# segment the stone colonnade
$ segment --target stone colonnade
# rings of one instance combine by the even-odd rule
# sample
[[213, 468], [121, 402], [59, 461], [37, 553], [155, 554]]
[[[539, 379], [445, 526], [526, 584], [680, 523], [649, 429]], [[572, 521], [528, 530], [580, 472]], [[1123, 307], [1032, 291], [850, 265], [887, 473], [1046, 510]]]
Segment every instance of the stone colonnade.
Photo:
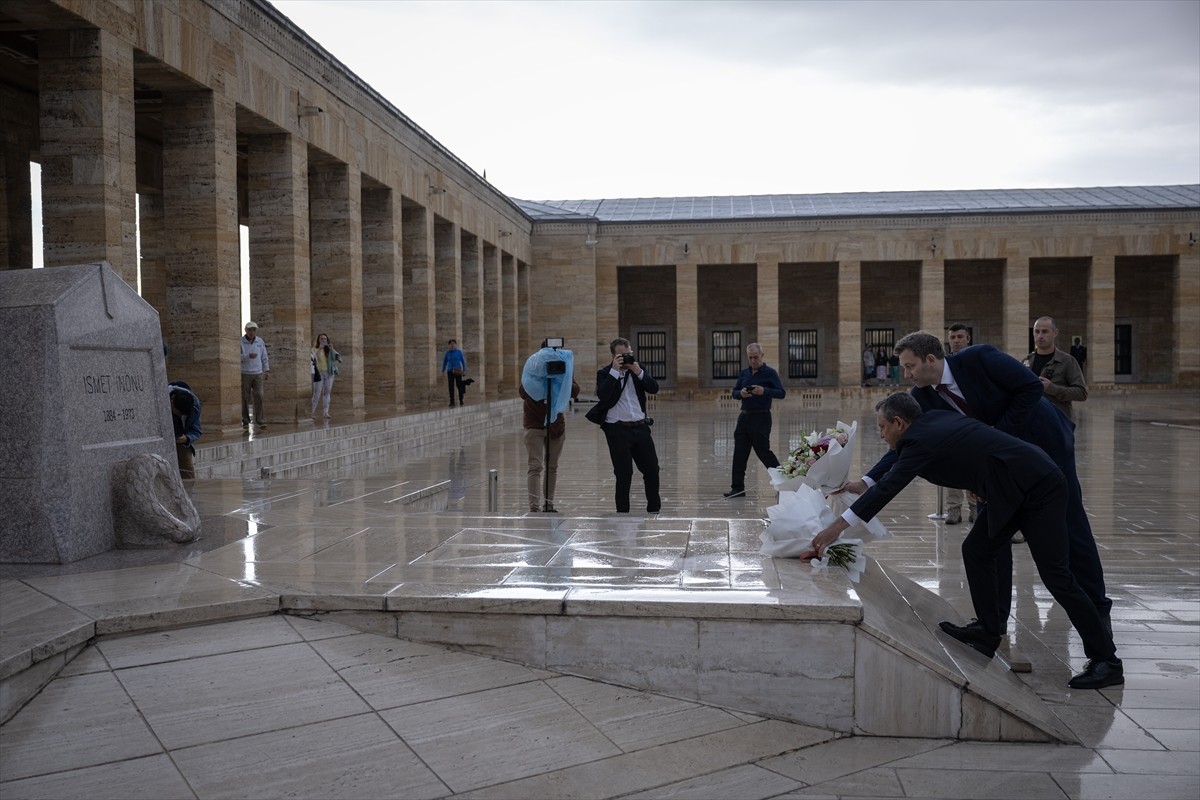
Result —
[[938, 219], [768, 220], [649, 224], [547, 221], [534, 224], [535, 293], [543, 326], [584, 345], [583, 371], [605, 361], [610, 337], [630, 337], [636, 349], [655, 354], [655, 343], [664, 341], [663, 386], [682, 391], [733, 386], [733, 378], [720, 378], [718, 341], [759, 342], [789, 387], [859, 387], [864, 381], [862, 358], [869, 335], [884, 343], [918, 328], [945, 335], [947, 325], [960, 321], [972, 329], [975, 343], [989, 343], [1021, 359], [1030, 352], [1032, 320], [1044, 314], [1058, 318], [1060, 349], [1067, 350], [1076, 335], [1088, 346], [1086, 373], [1092, 387], [1132, 384], [1200, 386], [1200, 251], [1188, 239], [1200, 226], [1200, 214], [1184, 211], [954, 216]]
[[233, 426], [240, 420], [239, 338], [242, 328], [239, 225], [248, 227], [250, 314], [271, 351], [266, 422], [307, 419], [311, 387], [308, 351], [317, 332], [327, 333], [345, 359], [337, 393], [341, 412], [396, 412], [429, 408], [446, 401], [440, 363], [447, 339], [456, 338], [468, 356], [476, 397], [511, 396], [529, 348], [529, 222], [520, 209], [324, 52], [269, 5], [250, 0], [174, 4], [16, 0], [4, 10], [23, 24], [36, 50], [0, 84], [4, 126], [1, 249], [9, 270], [33, 266], [29, 162], [41, 164], [44, 266], [107, 261], [159, 311], [171, 379], [185, 379], [204, 400], [206, 423]]

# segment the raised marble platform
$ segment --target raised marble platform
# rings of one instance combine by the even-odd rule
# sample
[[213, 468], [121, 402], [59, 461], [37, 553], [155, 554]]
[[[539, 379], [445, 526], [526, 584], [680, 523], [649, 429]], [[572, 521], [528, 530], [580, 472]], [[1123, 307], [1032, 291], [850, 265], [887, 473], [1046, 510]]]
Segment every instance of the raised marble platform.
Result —
[[[337, 524], [346, 511], [333, 504], [303, 524], [278, 526], [176, 564], [134, 567], [107, 572], [29, 578], [0, 583], [0, 597], [6, 610], [0, 668], [7, 719], [93, 638], [282, 612], [325, 617], [364, 631], [418, 641], [844, 733], [997, 741], [1074, 741], [1073, 735], [999, 659], [989, 661], [931, 631], [937, 620], [959, 616], [935, 595], [874, 561], [857, 587], [841, 573], [813, 574], [808, 565], [789, 559], [752, 559], [762, 522], [660, 518], [460, 517], [444, 532], [399, 525], [376, 531]], [[631, 583], [599, 563], [634, 557], [656, 557], [663, 566], [645, 570]], [[705, 557], [759, 563], [717, 587], [719, 571], [703, 569]], [[346, 560], [349, 549], [368, 557], [352, 568]], [[246, 547], [256, 549], [255, 562], [246, 562]], [[297, 544], [300, 525], [311, 533]]]

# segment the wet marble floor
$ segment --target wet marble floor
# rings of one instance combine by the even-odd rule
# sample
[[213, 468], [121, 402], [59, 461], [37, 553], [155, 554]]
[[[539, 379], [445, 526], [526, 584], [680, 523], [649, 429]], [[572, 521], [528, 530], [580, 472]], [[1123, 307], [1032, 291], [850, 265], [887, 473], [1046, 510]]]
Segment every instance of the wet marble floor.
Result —
[[[602, 434], [579, 414], [570, 419], [554, 514], [527, 512], [524, 449], [519, 431], [448, 445], [437, 456], [397, 453], [393, 459], [310, 480], [202, 480], [191, 488], [206, 531], [200, 542], [171, 551], [114, 552], [61, 567], [1, 565], [4, 597], [52, 597], [96, 624], [101, 636], [0, 730], [0, 794], [9, 797], [835, 797], [1194, 798], [1200, 795], [1200, 403], [1194, 392], [1093, 398], [1079, 407], [1078, 458], [1086, 502], [1104, 562], [1127, 684], [1098, 692], [1070, 692], [1065, 679], [1084, 662], [1080, 642], [1038, 580], [1027, 553], [1018, 548], [1011, 644], [1034, 664], [1024, 679], [1081, 740], [1077, 746], [854, 737], [375, 634], [320, 618], [263, 614], [280, 591], [334, 599], [344, 607], [381, 608], [393, 598], [504, 589], [523, 593], [642, 592], [706, 596], [791, 591], [810, 598], [854, 597], [850, 583], [758, 555], [760, 523], [774, 497], [764, 470], [751, 469], [747, 498], [725, 500], [735, 412], [714, 402], [659, 403], [654, 434], [663, 468], [663, 512], [614, 514], [610, 470]], [[882, 513], [894, 537], [870, 543], [868, 552], [970, 614], [958, 550], [966, 528], [929, 520], [938, 490], [918, 481]], [[855, 467], [868, 466], [882, 453], [867, 402], [853, 399], [840, 406], [786, 401], [777, 408], [776, 450], [809, 430], [843, 419], [863, 425]], [[180, 628], [119, 636], [154, 615]], [[635, 476], [633, 507], [644, 501]]]

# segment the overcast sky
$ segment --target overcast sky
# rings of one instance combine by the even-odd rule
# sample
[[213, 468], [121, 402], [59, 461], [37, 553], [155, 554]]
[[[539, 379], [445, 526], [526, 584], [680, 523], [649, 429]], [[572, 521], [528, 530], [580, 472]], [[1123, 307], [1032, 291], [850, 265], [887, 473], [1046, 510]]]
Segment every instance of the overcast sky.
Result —
[[786, 2], [782, 0], [456, 2], [452, 0], [271, 0], [283, 13], [457, 156], [509, 196], [532, 200], [593, 198], [1200, 183], [1200, 3], [1195, 0], [1010, 0], [999, 2]]

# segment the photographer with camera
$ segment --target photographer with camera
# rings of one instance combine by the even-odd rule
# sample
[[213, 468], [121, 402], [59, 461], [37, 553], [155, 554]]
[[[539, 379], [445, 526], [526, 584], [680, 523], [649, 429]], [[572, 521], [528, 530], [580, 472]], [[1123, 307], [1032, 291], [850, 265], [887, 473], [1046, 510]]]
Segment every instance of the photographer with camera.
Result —
[[617, 513], [628, 513], [630, 509], [630, 493], [634, 464], [642, 474], [645, 490], [648, 513], [659, 513], [661, 506], [658, 458], [651, 433], [652, 419], [646, 416], [646, 395], [658, 393], [658, 382], [638, 363], [627, 338], [615, 338], [610, 343], [610, 352], [613, 356], [612, 364], [598, 370], [596, 392], [599, 402], [586, 414], [589, 420], [601, 425], [605, 434], [616, 479], [615, 501]]
[[573, 378], [573, 353], [562, 349], [563, 339], [547, 339], [542, 342], [541, 349], [529, 357], [524, 366], [519, 394], [523, 400], [523, 416], [524, 438], [528, 457], [527, 490], [530, 512], [557, 512], [554, 503], [558, 463], [565, 441], [565, 423], [564, 412], [570, 400], [577, 400], [580, 388]]

